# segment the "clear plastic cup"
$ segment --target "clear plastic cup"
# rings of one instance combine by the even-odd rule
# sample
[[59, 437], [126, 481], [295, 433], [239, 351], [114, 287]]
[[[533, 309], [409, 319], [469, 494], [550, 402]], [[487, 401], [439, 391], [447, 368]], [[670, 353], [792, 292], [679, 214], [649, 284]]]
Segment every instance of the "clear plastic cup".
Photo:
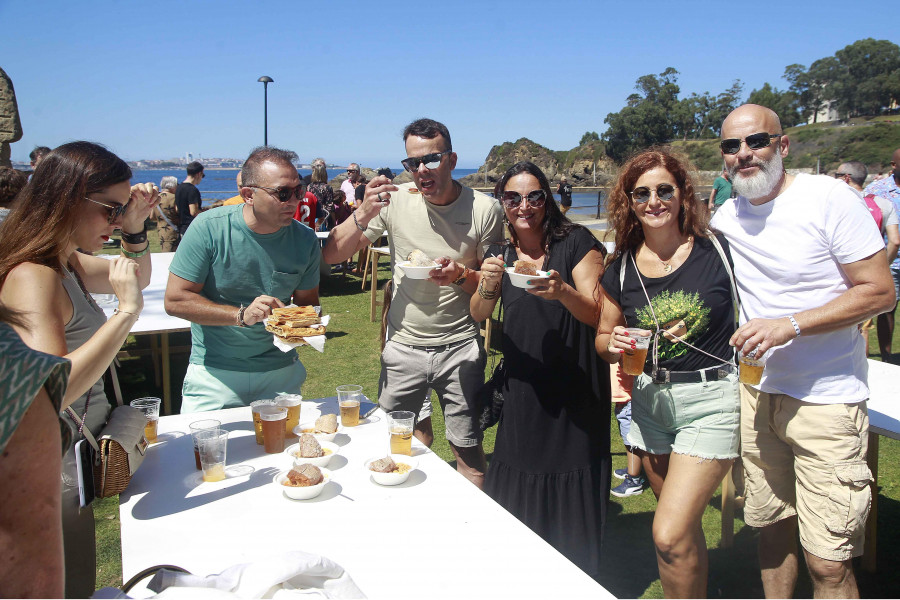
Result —
[[203, 480], [207, 482], [216, 482], [226, 479], [225, 471], [226, 461], [228, 430], [218, 428], [201, 430], [195, 434], [198, 442], [198, 448], [203, 476]]
[[340, 410], [341, 424], [345, 427], [356, 427], [359, 423], [359, 411], [360, 403], [363, 397], [361, 385], [343, 385], [336, 388]]
[[285, 423], [287, 419], [288, 409], [272, 405], [274, 406], [264, 406], [260, 408], [259, 413], [262, 427], [263, 443], [265, 452], [271, 454], [284, 452], [285, 427]]
[[411, 443], [415, 422], [415, 413], [408, 411], [392, 411], [387, 414], [387, 420], [390, 439], [390, 454], [400, 454], [411, 455]]
[[221, 425], [220, 421], [212, 419], [205, 419], [189, 423], [189, 429], [192, 437], [196, 469], [201, 470], [202, 468], [199, 451], [198, 440], [196, 434], [200, 431], [214, 429], [219, 429]]
[[130, 406], [139, 410], [144, 414], [147, 420], [144, 431], [144, 435], [149, 443], [153, 443], [157, 440], [158, 430], [158, 422], [161, 399], [153, 397], [145, 397], [130, 401]]
[[262, 424], [259, 415], [259, 409], [264, 406], [275, 406], [275, 399], [261, 399], [250, 403], [254, 428], [256, 443], [259, 445], [263, 445], [263, 441]]
[[625, 350], [622, 357], [622, 368], [625, 373], [631, 375], [640, 375], [643, 371], [649, 348], [649, 343], [652, 336], [638, 333], [645, 330], [638, 328], [626, 328], [626, 333], [637, 342], [635, 349]]

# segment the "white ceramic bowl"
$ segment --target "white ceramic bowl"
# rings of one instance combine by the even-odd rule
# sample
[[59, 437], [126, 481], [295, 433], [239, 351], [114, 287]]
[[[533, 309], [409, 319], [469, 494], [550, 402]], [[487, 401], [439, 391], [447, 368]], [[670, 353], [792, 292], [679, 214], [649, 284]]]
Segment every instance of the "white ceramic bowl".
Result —
[[529, 281], [545, 280], [550, 278], [549, 277], [546, 271], [538, 271], [538, 275], [527, 275], [516, 273], [515, 274], [514, 267], [507, 267], [507, 273], [513, 286], [525, 289], [530, 289], [536, 287], [534, 284], [530, 285], [525, 282]]
[[340, 419], [338, 417], [338, 427], [335, 433], [315, 433], [315, 421], [310, 421], [301, 423], [293, 429], [293, 433], [299, 437], [301, 434], [306, 433], [312, 434], [321, 443], [323, 441], [332, 442], [334, 439], [337, 433], [341, 431]]
[[404, 272], [407, 278], [420, 280], [429, 279], [431, 271], [439, 267], [436, 263], [432, 266], [414, 266], [408, 263], [410, 261], [405, 261], [397, 264]]
[[309, 458], [299, 457], [300, 443], [291, 445], [285, 451], [293, 460], [295, 466], [302, 464], [311, 464], [321, 468], [327, 466], [333, 457], [340, 453], [340, 448], [336, 443], [318, 440], [325, 454], [321, 457]]
[[325, 468], [320, 468], [323, 477], [323, 481], [316, 485], [304, 487], [295, 487], [284, 485], [287, 480], [287, 475], [288, 471], [282, 471], [275, 475], [273, 479], [274, 484], [278, 486], [285, 495], [294, 500], [305, 500], [314, 498], [321, 494], [325, 486], [331, 479], [331, 472]]
[[365, 468], [377, 484], [388, 486], [403, 484], [408, 478], [410, 474], [417, 467], [417, 460], [415, 457], [399, 454], [390, 454], [393, 460], [397, 464], [404, 463], [412, 467], [405, 473], [400, 474], [396, 473], [384, 473], [372, 471], [370, 468], [371, 463], [385, 457], [384, 455], [373, 457], [365, 461]]

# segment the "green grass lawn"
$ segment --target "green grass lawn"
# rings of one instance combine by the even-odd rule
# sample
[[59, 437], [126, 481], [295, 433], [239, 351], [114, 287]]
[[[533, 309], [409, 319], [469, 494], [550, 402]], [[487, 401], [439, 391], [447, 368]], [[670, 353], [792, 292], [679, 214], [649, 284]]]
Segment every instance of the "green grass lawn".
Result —
[[[325, 353], [321, 354], [310, 348], [300, 348], [300, 355], [308, 370], [308, 378], [302, 390], [305, 397], [314, 398], [334, 395], [338, 384], [359, 383], [371, 398], [376, 398], [379, 373], [380, 323], [369, 322], [369, 291], [361, 292], [359, 277], [332, 275], [320, 284], [323, 309], [332, 316]], [[617, 597], [661, 598], [662, 594], [650, 531], [656, 502], [649, 489], [641, 495], [620, 499], [612, 496], [604, 541], [604, 574], [601, 583]], [[704, 513], [703, 524], [710, 557], [709, 597], [763, 597], [756, 557], [756, 532], [743, 524], [740, 509], [736, 514], [734, 547], [720, 549], [720, 497], [717, 493]], [[900, 597], [900, 578], [893, 567], [891, 550], [900, 539], [900, 442], [881, 437], [879, 457], [878, 572], [873, 575], [856, 570], [862, 597]], [[121, 585], [121, 557], [117, 497], [95, 503], [98, 562], [97, 585]], [[161, 395], [149, 356], [123, 360], [122, 379], [124, 396]], [[450, 463], [452, 456], [444, 436], [440, 409], [433, 394], [435, 443], [432, 449]], [[613, 468], [625, 467], [624, 450], [614, 416], [611, 420]], [[173, 355], [172, 378], [175, 397], [187, 366], [187, 353]], [[811, 597], [811, 588], [807, 576], [802, 572], [796, 597]], [[171, 335], [171, 347], [190, 346], [190, 333]], [[147, 338], [130, 338], [125, 350], [142, 350]], [[485, 449], [489, 457], [493, 449], [495, 428], [486, 433]], [[378, 280], [382, 284], [390, 277], [387, 265], [383, 260]], [[873, 358], [878, 358], [873, 329], [869, 344]], [[895, 331], [894, 348], [900, 348], [900, 330]]]

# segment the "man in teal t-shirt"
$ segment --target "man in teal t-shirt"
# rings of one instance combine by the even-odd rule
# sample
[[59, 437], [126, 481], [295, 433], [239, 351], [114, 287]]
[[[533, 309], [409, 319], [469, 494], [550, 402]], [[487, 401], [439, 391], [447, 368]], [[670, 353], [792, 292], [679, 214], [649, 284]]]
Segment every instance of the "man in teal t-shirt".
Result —
[[726, 202], [732, 195], [732, 185], [725, 168], [722, 172], [714, 181], [709, 200], [709, 206], [711, 212]]
[[241, 194], [247, 202], [203, 213], [194, 220], [182, 240], [172, 261], [165, 298], [165, 308], [168, 313], [191, 321], [192, 345], [189, 367], [183, 383], [182, 413], [243, 406], [259, 398], [270, 398], [279, 392], [298, 393], [307, 373], [295, 351], [283, 352], [274, 346], [272, 334], [265, 331], [263, 322], [273, 309], [293, 302], [298, 305], [318, 305], [320, 250], [314, 231], [292, 218], [306, 191], [293, 164], [296, 153], [271, 147], [261, 147], [253, 151], [243, 166]]

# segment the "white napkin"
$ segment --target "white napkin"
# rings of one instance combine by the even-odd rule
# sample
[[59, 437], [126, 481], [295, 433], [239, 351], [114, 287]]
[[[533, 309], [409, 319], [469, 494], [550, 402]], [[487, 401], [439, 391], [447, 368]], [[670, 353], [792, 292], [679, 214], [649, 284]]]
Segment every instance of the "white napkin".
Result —
[[[289, 343], [282, 340], [273, 334], [274, 345], [283, 352], [287, 352], [304, 345], [308, 345], [320, 352], [324, 352], [324, 346], [326, 337], [324, 334], [317, 336], [303, 338], [306, 343]], [[321, 316], [321, 325], [312, 325], [311, 327], [316, 328], [327, 327], [330, 321], [330, 315]], [[316, 307], [317, 311], [321, 308]]]
[[271, 598], [287, 598], [310, 597], [345, 599], [361, 599], [366, 597], [340, 565], [325, 557], [300, 551], [262, 558], [256, 562], [233, 566], [218, 574], [202, 576], [163, 570], [157, 573], [146, 587], [157, 593], [156, 598]]

